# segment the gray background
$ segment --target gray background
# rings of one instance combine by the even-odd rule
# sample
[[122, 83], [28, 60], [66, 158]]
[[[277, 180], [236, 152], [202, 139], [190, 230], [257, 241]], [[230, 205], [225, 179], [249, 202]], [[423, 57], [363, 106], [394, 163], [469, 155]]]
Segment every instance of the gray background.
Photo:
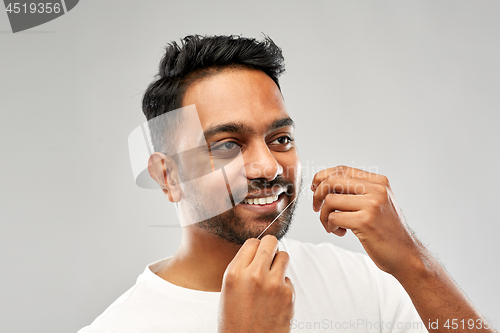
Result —
[[[142, 93], [155, 74], [165, 43], [188, 34], [240, 34], [257, 37], [266, 32], [283, 48], [288, 69], [281, 81], [288, 109], [298, 125], [296, 136], [307, 182], [323, 167], [344, 164], [375, 171], [388, 176], [410, 226], [439, 259], [480, 310], [498, 327], [500, 322], [499, 251], [499, 170], [500, 1], [247, 1], [240, 3], [232, 1], [81, 1], [69, 14], [23, 33], [11, 34], [5, 11], [0, 14], [0, 70], [1, 218], [0, 327], [1, 332], [74, 332], [88, 324], [133, 283], [146, 264], [174, 253], [179, 243], [181, 228], [151, 227], [158, 224], [177, 224], [176, 213], [159, 191], [142, 189], [134, 185], [128, 156], [127, 139], [130, 132], [144, 120], [140, 108]], [[290, 237], [309, 242], [332, 242], [355, 251], [364, 251], [352, 234], [340, 239], [323, 231], [306, 189]]]

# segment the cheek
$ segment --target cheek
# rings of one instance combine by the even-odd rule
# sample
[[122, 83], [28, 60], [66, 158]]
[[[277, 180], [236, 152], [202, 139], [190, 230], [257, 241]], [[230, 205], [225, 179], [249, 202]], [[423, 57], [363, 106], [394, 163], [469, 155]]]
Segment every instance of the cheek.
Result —
[[209, 174], [181, 184], [184, 193], [183, 202], [184, 209], [191, 212], [190, 216], [192, 221], [197, 222], [210, 218], [223, 213], [233, 208], [230, 195], [227, 184], [221, 170], [219, 170]]
[[226, 192], [231, 192], [233, 199], [236, 204], [242, 201], [248, 194], [248, 186], [246, 174], [245, 164], [242, 155], [240, 154], [233, 160], [222, 168], [215, 172], [224, 172], [223, 178], [224, 180], [224, 185], [226, 189]]

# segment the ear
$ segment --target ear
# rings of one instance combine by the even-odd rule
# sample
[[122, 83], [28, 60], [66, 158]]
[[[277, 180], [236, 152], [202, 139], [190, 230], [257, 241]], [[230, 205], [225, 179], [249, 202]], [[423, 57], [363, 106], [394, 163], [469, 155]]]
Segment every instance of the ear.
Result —
[[155, 152], [150, 157], [148, 161], [148, 171], [153, 180], [158, 183], [161, 189], [163, 190], [169, 201], [176, 203], [180, 201], [181, 197], [181, 189], [179, 185], [178, 171], [178, 167], [174, 160], [170, 157], [168, 157], [161, 153]]

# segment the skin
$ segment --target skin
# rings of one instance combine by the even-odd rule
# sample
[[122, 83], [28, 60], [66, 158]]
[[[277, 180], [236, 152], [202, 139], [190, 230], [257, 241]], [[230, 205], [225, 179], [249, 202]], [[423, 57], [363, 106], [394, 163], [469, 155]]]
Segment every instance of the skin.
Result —
[[220, 305], [219, 332], [290, 332], [290, 322], [293, 317], [294, 293], [293, 285], [288, 277], [284, 277], [289, 260], [288, 254], [283, 251], [276, 252], [278, 244], [277, 239], [271, 235], [267, 235], [260, 241], [254, 238], [249, 239], [241, 248], [229, 265], [224, 275]]
[[[190, 85], [183, 98], [183, 106], [195, 104], [203, 131], [220, 125], [237, 122], [245, 125], [250, 131], [243, 133], [223, 132], [206, 139], [211, 142], [235, 142], [240, 145], [245, 164], [244, 182], [261, 179], [272, 181], [279, 176], [293, 183], [296, 189], [300, 187], [300, 160], [293, 142], [283, 145], [276, 141], [283, 136], [293, 137], [294, 126], [285, 126], [269, 131], [269, 127], [276, 121], [289, 118], [281, 93], [274, 82], [262, 71], [233, 69], [205, 78]], [[228, 243], [194, 224], [184, 227], [180, 248], [166, 266], [158, 275], [177, 285], [188, 288], [207, 291], [221, 291], [223, 273], [242, 245]], [[178, 179], [178, 169], [173, 161], [157, 153], [150, 158], [150, 175], [156, 180], [164, 180], [160, 184], [169, 200], [178, 204], [179, 211], [185, 209], [183, 188]], [[244, 227], [256, 237], [272, 220], [261, 220], [262, 213], [238, 204], [233, 210], [245, 221]], [[296, 196], [284, 196], [275, 207], [276, 215], [288, 205]], [[179, 141], [180, 147], [193, 147], [192, 143], [182, 141], [182, 136]], [[273, 234], [278, 230], [274, 223], [265, 234]], [[229, 175], [229, 177], [238, 177], [238, 175]]]
[[[439, 327], [429, 332], [447, 332], [460, 331], [442, 327], [447, 319], [471, 319], [483, 323], [481, 329], [469, 331], [494, 332], [442, 267], [413, 235], [407, 226], [394, 198], [388, 179], [383, 176], [344, 166], [319, 171], [315, 176], [310, 189], [314, 192], [313, 209], [319, 213], [320, 220], [327, 232], [343, 236], [349, 229], [356, 235], [370, 257], [380, 269], [394, 276], [407, 291], [424, 324], [439, 320]], [[289, 332], [293, 309], [294, 292], [292, 282], [284, 276], [289, 258], [285, 252], [277, 252], [276, 228], [271, 227], [261, 241], [251, 237], [241, 246], [219, 238], [210, 232], [193, 224], [184, 228], [180, 248], [164, 268], [156, 274], [174, 284], [187, 288], [208, 291], [221, 291], [219, 332]], [[293, 127], [289, 126], [269, 132], [269, 125], [279, 119], [289, 117], [280, 92], [272, 80], [261, 71], [236, 69], [225, 71], [193, 83], [187, 90], [182, 105], [196, 104], [203, 131], [215, 125], [235, 121], [243, 123], [252, 130], [247, 133], [220, 133], [209, 141], [235, 141], [240, 145], [245, 161], [247, 180], [264, 178], [270, 181], [279, 176], [285, 177], [300, 189], [300, 163], [294, 143], [285, 151], [276, 151], [273, 140], [284, 133], [293, 136]], [[170, 201], [177, 202], [182, 210], [183, 189], [177, 178], [176, 164], [162, 156], [152, 155], [150, 163], [150, 173], [154, 180], [162, 179], [158, 175], [165, 174], [164, 181], [159, 181]], [[259, 219], [259, 213], [239, 205], [234, 210], [245, 222], [244, 228], [256, 236], [268, 225]], [[282, 210], [295, 196], [283, 197], [275, 209]]]
[[[402, 285], [408, 293], [424, 324], [429, 326], [429, 322], [439, 322], [438, 327], [427, 328], [429, 332], [461, 332], [462, 321], [474, 320], [473, 328], [466, 331], [471, 332], [496, 332], [476, 309], [439, 263], [414, 236], [406, 225], [401, 211], [396, 202], [387, 177], [344, 166], [339, 166], [316, 173], [310, 189], [314, 192], [313, 201], [313, 210], [320, 213], [320, 219], [326, 231], [342, 237], [348, 228], [357, 236], [369, 256], [380, 269], [394, 276]], [[458, 323], [455, 330], [443, 326], [447, 321], [451, 325], [453, 319]]]

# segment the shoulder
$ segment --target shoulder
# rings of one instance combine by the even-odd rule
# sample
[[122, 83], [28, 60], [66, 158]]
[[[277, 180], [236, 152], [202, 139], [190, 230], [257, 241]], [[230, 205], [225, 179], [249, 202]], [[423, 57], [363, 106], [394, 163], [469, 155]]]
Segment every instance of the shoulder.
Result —
[[161, 296], [158, 289], [155, 285], [152, 268], [163, 263], [167, 259], [162, 259], [147, 266], [144, 272], [138, 276], [135, 284], [105, 309], [105, 311], [94, 320], [91, 325], [81, 329], [78, 333], [111, 332], [129, 332], [140, 331], [140, 327], [135, 326], [144, 319], [158, 316], [157, 309], [159, 304], [161, 304]]
[[[184, 288], [171, 284], [155, 274], [165, 265], [169, 258], [165, 258], [147, 266], [144, 271], [138, 278], [136, 284], [114, 302], [89, 326], [82, 329], [79, 333], [116, 332], [124, 333], [149, 332], [162, 331], [160, 332], [199, 331], [199, 327], [206, 327], [208, 331], [215, 331], [217, 322], [212, 319], [217, 317], [217, 305], [220, 293], [196, 291]], [[197, 313], [197, 321], [192, 320], [192, 313]]]

